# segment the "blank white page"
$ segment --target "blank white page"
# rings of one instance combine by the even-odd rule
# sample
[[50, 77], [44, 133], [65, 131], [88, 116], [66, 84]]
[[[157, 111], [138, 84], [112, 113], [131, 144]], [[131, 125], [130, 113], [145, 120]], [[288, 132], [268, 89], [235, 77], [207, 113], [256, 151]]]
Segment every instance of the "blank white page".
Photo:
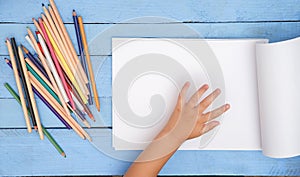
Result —
[[300, 75], [300, 38], [296, 38], [291, 40], [276, 43], [266, 44], [257, 44], [257, 63], [258, 79], [259, 93], [260, 111], [261, 127], [262, 145], [263, 153], [268, 156], [281, 158], [295, 156], [300, 154], [300, 140], [299, 142], [300, 130], [299, 126], [300, 124]]
[[[199, 149], [218, 150], [254, 150], [261, 149], [260, 140], [260, 131], [258, 105], [258, 98], [256, 72], [256, 64], [255, 49], [256, 43], [264, 43], [268, 40], [256, 39], [235, 39], [231, 40], [219, 39], [208, 40], [198, 39], [149, 39], [141, 38], [137, 39], [113, 38], [112, 66], [113, 98], [113, 147], [118, 150], [124, 150], [143, 149], [157, 134], [162, 129], [174, 108], [179, 91], [183, 85], [188, 80], [194, 83], [196, 88], [207, 82], [210, 85], [214, 85], [213, 89], [221, 86], [219, 78], [211, 78], [210, 76], [219, 74], [217, 70], [221, 70], [222, 76], [225, 85], [222, 89], [222, 94], [227, 102], [231, 104], [231, 108], [220, 120], [221, 124], [218, 128], [208, 134], [184, 143], [180, 149], [185, 150], [195, 150]], [[202, 61], [206, 60], [217, 61], [212, 65], [194, 62], [197, 57]], [[132, 111], [119, 110], [127, 107], [127, 103]], [[151, 120], [146, 119], [153, 113], [156, 117], [149, 117], [155, 120]], [[149, 125], [138, 122], [140, 121], [149, 122]], [[190, 90], [189, 96], [196, 89], [195, 88]], [[171, 68], [177, 68], [174, 73]], [[121, 99], [122, 104], [118, 103]], [[218, 63], [218, 67], [214, 64]], [[161, 70], [166, 70], [165, 73]], [[142, 70], [145, 68], [149, 70]], [[155, 110], [157, 115], [154, 114]]]

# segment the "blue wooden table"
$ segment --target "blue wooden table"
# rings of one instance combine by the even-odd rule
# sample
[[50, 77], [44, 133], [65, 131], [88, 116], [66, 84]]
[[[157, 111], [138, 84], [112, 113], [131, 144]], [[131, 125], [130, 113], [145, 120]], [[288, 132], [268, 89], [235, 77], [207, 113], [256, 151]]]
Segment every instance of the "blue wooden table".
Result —
[[[207, 0], [176, 1], [168, 0], [127, 1], [117, 0], [112, 1], [82, 0], [55, 0], [74, 43], [76, 45], [76, 40], [71, 13], [72, 9], [76, 9], [77, 13], [83, 16], [88, 40], [90, 42], [98, 36], [108, 31], [98, 50], [91, 50], [92, 60], [97, 82], [102, 111], [95, 114], [97, 121], [92, 124], [92, 129], [87, 130], [97, 142], [105, 146], [111, 146], [111, 58], [109, 53], [111, 46], [110, 37], [123, 35], [122, 26], [125, 31], [130, 25], [145, 26], [144, 21], [140, 20], [123, 23], [129, 19], [145, 16], [153, 16], [172, 19], [171, 21], [152, 21], [148, 27], [158, 25], [172, 29], [172, 25], [182, 25], [190, 27], [204, 37], [209, 38], [268, 38], [272, 42], [284, 40], [300, 36], [300, 0], [279, 0], [275, 1], [267, 0], [252, 1], [232, 0], [217, 0], [213, 1]], [[0, 176], [33, 175], [122, 175], [131, 163], [116, 159], [100, 151], [87, 141], [83, 141], [72, 131], [64, 129], [62, 125], [46, 107], [38, 100], [38, 108], [45, 126], [65, 150], [68, 158], [62, 158], [51, 145], [48, 140], [40, 141], [37, 133], [27, 134], [25, 124], [20, 107], [3, 86], [3, 82], [8, 82], [16, 89], [13, 73], [4, 61], [0, 61]], [[300, 157], [284, 159], [273, 159], [263, 156], [260, 151], [178, 151], [161, 171], [161, 175], [191, 175], [195, 174], [206, 175], [300, 175]], [[26, 32], [26, 25], [34, 29], [31, 18], [39, 16], [42, 11], [40, 0], [16, 0], [12, 1], [0, 0], [0, 37], [2, 41], [0, 45], [0, 58], [8, 57], [8, 53], [4, 44], [5, 38], [15, 36], [18, 43], [22, 43], [31, 48], [24, 40]], [[179, 33], [162, 34], [157, 27], [152, 32], [152, 37], [196, 37], [191, 34]], [[145, 37], [137, 28], [136, 33], [125, 37]], [[47, 5], [47, 0], [41, 0]], [[118, 29], [112, 29], [118, 24]]]

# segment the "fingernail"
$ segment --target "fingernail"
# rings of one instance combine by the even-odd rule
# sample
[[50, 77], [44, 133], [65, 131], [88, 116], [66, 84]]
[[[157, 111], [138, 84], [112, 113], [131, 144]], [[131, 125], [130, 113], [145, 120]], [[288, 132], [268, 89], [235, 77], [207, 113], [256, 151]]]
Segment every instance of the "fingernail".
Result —
[[204, 89], [208, 89], [209, 88], [208, 84], [204, 84], [203, 87]]
[[230, 104], [226, 104], [225, 107], [225, 109], [229, 109], [230, 108]]
[[219, 94], [221, 93], [221, 91], [218, 87], [218, 89], [216, 89], [216, 93]]

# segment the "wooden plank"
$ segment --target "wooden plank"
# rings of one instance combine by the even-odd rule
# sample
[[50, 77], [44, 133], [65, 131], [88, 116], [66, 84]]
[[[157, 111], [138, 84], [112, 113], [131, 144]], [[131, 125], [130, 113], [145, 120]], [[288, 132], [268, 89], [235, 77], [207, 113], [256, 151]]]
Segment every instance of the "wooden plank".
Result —
[[[87, 36], [87, 41], [89, 42], [91, 55], [107, 55], [111, 54], [111, 38], [114, 37], [182, 37], [191, 38], [195, 37], [210, 38], [268, 38], [272, 42], [290, 39], [299, 36], [300, 22], [273, 22], [271, 23], [199, 23], [177, 24], [120, 24], [116, 25], [106, 24], [87, 24], [85, 25]], [[33, 25], [23, 24], [0, 24], [0, 39], [3, 39], [3, 44], [5, 39], [9, 37], [15, 36], [18, 43], [20, 43], [32, 50], [28, 43], [25, 41], [24, 37], [26, 34], [26, 26], [32, 27], [30, 29], [35, 29]], [[78, 52], [75, 32], [73, 24], [67, 24], [66, 27], [69, 32], [74, 45]], [[5, 45], [1, 45], [0, 46], [0, 55], [8, 55], [8, 53]]]
[[[57, 129], [50, 129], [49, 131], [63, 148], [67, 154], [67, 158], [61, 157], [47, 140], [42, 141], [38, 139], [38, 134], [28, 134], [25, 129], [20, 130], [0, 129], [0, 150], [1, 154], [0, 163], [0, 176], [13, 176], [38, 175], [42, 176], [55, 175], [123, 175], [131, 163], [120, 160], [117, 160], [110, 156], [100, 151], [87, 141], [82, 140], [72, 131]], [[256, 176], [269, 175], [273, 176], [275, 175], [282, 176], [287, 175], [296, 176], [300, 176], [300, 157], [289, 158], [285, 159], [275, 159], [266, 157], [259, 151], [178, 151], [170, 160], [162, 170], [160, 175], [251, 175]], [[107, 147], [111, 147], [111, 130], [107, 129], [93, 129], [88, 131], [93, 138], [96, 144]], [[122, 153], [129, 153], [126, 150]], [[109, 149], [116, 153], [118, 152]]]
[[[110, 97], [111, 95], [111, 56], [105, 57], [107, 56], [92, 56], [91, 58], [93, 66], [93, 70], [95, 74], [95, 79], [97, 84], [98, 96], [101, 97]], [[9, 83], [13, 88], [13, 89], [17, 90], [13, 73], [12, 69], [8, 66], [4, 60], [0, 60], [0, 69], [1, 67], [0, 74], [0, 99], [3, 98], [12, 98], [11, 94], [7, 91], [7, 89], [3, 86], [5, 82]], [[3, 56], [3, 58], [7, 57], [9, 56]]]
[[[81, 0], [56, 0], [57, 5], [62, 15], [64, 21], [69, 23], [73, 22], [72, 17], [72, 9], [76, 9], [77, 12], [84, 17], [84, 21], [90, 23], [115, 23], [134, 18], [144, 16], [155, 16], [175, 19], [175, 21], [182, 22], [190, 21], [203, 22], [254, 21], [278, 21], [299, 20], [300, 4], [300, 0], [285, 0], [271, 1], [267, 0], [253, 1], [245, 1], [235, 0], [231, 1], [221, 0], [215, 0], [213, 3], [209, 0], [197, 1], [199, 0], [183, 1], [176, 1], [176, 2], [169, 0], [164, 1], [156, 0], [128, 1], [119, 0], [109, 1], [97, 1], [91, 0], [85, 1]], [[16, 0], [12, 1], [1, 1], [0, 4], [1, 8], [0, 15], [1, 22], [6, 22], [31, 23], [31, 18], [36, 17], [42, 12], [41, 3], [49, 4], [47, 0], [29, 0], [25, 1], [21, 0]]]
[[[0, 128], [25, 128], [26, 126], [22, 110], [19, 104], [13, 99], [0, 99]], [[93, 122], [87, 115], [85, 116], [87, 120], [91, 125], [91, 127], [111, 127], [111, 97], [105, 97], [107, 98], [100, 97], [101, 107], [101, 112], [97, 112], [95, 105], [89, 106], [97, 122]], [[51, 111], [42, 103], [40, 99], [36, 99], [37, 103], [38, 110], [40, 114], [41, 120], [44, 126], [53, 128], [54, 127], [65, 127]], [[80, 120], [77, 121], [84, 127]]]

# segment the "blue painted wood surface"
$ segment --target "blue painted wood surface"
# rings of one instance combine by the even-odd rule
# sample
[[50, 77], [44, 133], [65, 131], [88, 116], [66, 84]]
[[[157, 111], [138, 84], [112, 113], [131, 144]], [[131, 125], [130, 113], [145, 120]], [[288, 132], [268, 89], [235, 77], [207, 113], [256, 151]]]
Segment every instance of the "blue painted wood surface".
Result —
[[[208, 1], [210, 0], [172, 1], [149, 0], [139, 1], [103, 1], [91, 0], [87, 1], [55, 0], [65, 22], [74, 44], [76, 39], [71, 16], [72, 8], [76, 9], [77, 13], [83, 16], [88, 40], [91, 44], [95, 37], [109, 31], [102, 39], [102, 45], [91, 51], [93, 64], [101, 103], [102, 111], [98, 114], [93, 107], [97, 121], [91, 124], [95, 128], [87, 130], [91, 135], [96, 143], [102, 143], [107, 146], [111, 146], [111, 58], [108, 52], [111, 48], [111, 36], [136, 37], [197, 37], [199, 32], [201, 37], [210, 38], [267, 38], [271, 41], [280, 41], [300, 36], [300, 0], [275, 1], [265, 0], [258, 1], [224, 0]], [[0, 176], [37, 175], [122, 175], [131, 163], [114, 159], [104, 154], [87, 141], [83, 141], [72, 131], [64, 129], [62, 125], [46, 107], [38, 99], [38, 106], [44, 124], [64, 149], [67, 155], [66, 159], [60, 157], [51, 145], [48, 140], [40, 141], [36, 133], [27, 134], [20, 107], [5, 89], [2, 84], [7, 81], [15, 88], [13, 73], [3, 60], [0, 64]], [[190, 175], [195, 174], [210, 175], [300, 175], [300, 157], [284, 159], [273, 159], [263, 156], [260, 151], [178, 151], [162, 170], [160, 174], [173, 175]], [[0, 38], [4, 41], [6, 37], [14, 36], [18, 42], [30, 48], [23, 38], [26, 33], [25, 27], [29, 26], [34, 29], [31, 18], [36, 17], [42, 12], [41, 3], [49, 4], [46, 0], [29, 0], [25, 1], [19, 0], [10, 1], [0, 0]], [[132, 21], [128, 25], [123, 21], [142, 16], [156, 16], [173, 19], [172, 23], [168, 20], [149, 23], [148, 21]], [[186, 25], [195, 30], [197, 34], [180, 33], [180, 31], [171, 31], [167, 34], [162, 34], [160, 28], [171, 29], [179, 24]], [[135, 26], [134, 35], [126, 36], [126, 31], [121, 31], [129, 25]], [[7, 57], [8, 53], [3, 42], [0, 46], [0, 58]], [[143, 30], [154, 29], [146, 36]], [[117, 25], [119, 30], [108, 31]]]

